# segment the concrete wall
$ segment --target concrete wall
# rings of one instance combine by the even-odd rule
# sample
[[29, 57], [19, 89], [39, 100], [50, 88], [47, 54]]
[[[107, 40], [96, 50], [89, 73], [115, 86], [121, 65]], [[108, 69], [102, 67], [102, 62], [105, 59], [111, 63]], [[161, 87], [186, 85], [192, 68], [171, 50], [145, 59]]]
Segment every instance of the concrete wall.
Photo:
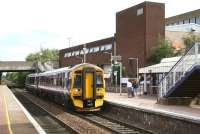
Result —
[[148, 130], [154, 133], [165, 134], [198, 134], [200, 131], [200, 122], [198, 121], [188, 119], [176, 116], [164, 114], [153, 111], [147, 110], [131, 107], [129, 107], [108, 102], [105, 102], [103, 113], [109, 118], [111, 118], [111, 117], [127, 124], [130, 124], [134, 126]]

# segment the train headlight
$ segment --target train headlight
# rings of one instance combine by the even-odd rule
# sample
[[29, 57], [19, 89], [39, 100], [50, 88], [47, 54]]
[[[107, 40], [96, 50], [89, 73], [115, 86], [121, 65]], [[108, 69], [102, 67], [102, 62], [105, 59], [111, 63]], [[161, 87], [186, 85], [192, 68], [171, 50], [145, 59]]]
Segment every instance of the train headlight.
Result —
[[73, 96], [81, 96], [81, 92], [82, 94], [81, 89], [76, 89], [78, 88], [74, 89], [73, 90]]

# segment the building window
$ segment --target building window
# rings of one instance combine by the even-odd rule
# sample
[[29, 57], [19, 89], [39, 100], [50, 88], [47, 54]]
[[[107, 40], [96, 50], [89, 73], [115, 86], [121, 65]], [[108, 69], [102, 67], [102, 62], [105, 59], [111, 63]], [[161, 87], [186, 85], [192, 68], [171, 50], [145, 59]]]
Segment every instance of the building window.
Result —
[[79, 51], [76, 51], [74, 52], [76, 57], [77, 56], [79, 55]]
[[80, 55], [83, 55], [84, 53], [82, 49], [80, 52]]
[[112, 49], [112, 44], [108, 44], [110, 45], [105, 45], [105, 50], [108, 50]]
[[65, 53], [64, 57], [70, 57], [71, 56], [71, 52], [66, 52], [68, 53]]
[[69, 52], [68, 54], [69, 58], [71, 56], [71, 52]]
[[85, 52], [85, 54], [88, 54], [89, 53], [89, 49], [86, 49]]
[[100, 47], [99, 49], [99, 47], [95, 47], [94, 50], [94, 52], [99, 52]]
[[195, 23], [195, 18], [191, 18], [190, 21], [190, 23]]
[[179, 24], [184, 24], [184, 22], [183, 21], [179, 21]]
[[101, 46], [100, 51], [104, 51], [105, 50], [105, 46]]
[[200, 24], [200, 16], [196, 18], [196, 23], [199, 24]]
[[139, 16], [143, 14], [143, 8], [139, 8], [138, 10], [137, 8], [137, 16]]
[[184, 24], [188, 24], [189, 22], [189, 18], [188, 20], [184, 20]]
[[89, 53], [93, 53], [94, 52], [94, 48], [90, 48], [89, 51]]
[[75, 52], [73, 52], [72, 51], [71, 56], [75, 56]]

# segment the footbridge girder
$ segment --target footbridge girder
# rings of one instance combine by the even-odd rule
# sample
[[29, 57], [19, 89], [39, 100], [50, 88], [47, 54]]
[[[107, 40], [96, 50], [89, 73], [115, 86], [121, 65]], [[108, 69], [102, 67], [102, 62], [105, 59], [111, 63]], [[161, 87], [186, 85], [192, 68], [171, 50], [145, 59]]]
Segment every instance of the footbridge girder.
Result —
[[35, 64], [31, 63], [32, 62], [18, 61], [0, 61], [0, 83], [1, 85], [1, 81], [2, 73], [5, 72], [35, 72], [36, 69]]

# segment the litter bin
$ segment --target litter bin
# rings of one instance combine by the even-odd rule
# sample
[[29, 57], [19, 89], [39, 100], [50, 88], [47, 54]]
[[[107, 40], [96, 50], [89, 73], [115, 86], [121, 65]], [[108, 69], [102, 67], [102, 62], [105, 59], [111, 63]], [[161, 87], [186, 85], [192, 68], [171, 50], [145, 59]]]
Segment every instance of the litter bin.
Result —
[[128, 87], [128, 92], [127, 90], [128, 95], [128, 99], [129, 98], [133, 97], [132, 90], [132, 88], [130, 87]]

